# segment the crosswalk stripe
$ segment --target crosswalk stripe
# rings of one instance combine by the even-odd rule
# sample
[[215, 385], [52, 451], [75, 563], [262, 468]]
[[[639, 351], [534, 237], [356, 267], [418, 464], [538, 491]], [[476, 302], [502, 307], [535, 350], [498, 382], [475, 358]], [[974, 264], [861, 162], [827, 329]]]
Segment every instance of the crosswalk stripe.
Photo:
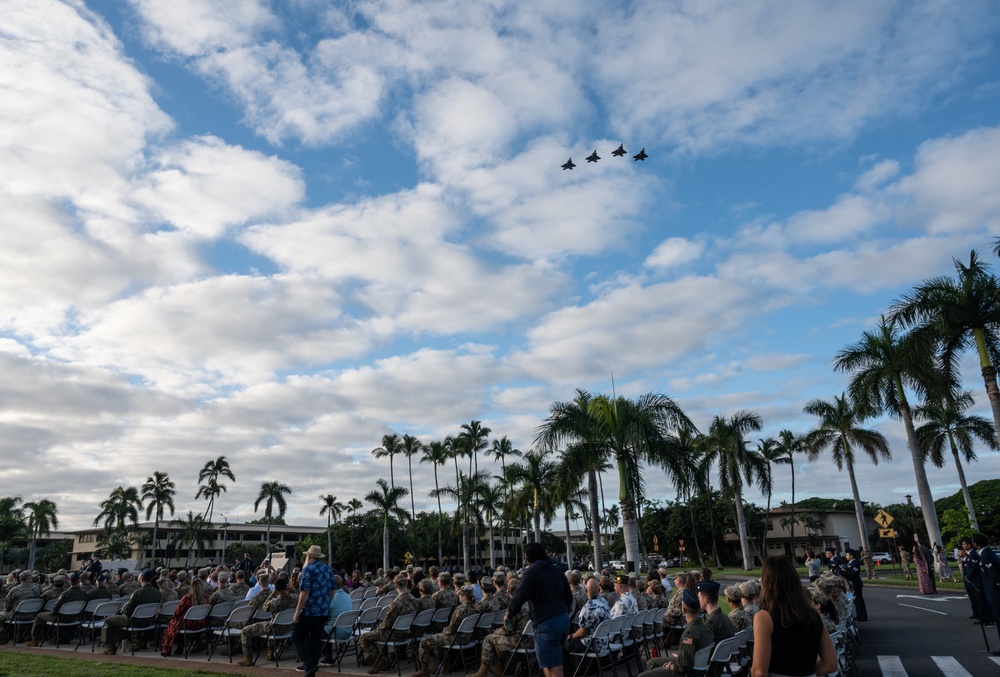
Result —
[[992, 656], [988, 657], [999, 666], [1000, 666], [1000, 657]]
[[951, 656], [944, 657], [940, 656], [931, 656], [932, 660], [942, 672], [945, 677], [972, 677], [972, 675], [960, 665], [957, 659]]
[[907, 673], [903, 667], [901, 660], [898, 656], [878, 656], [878, 661], [883, 677], [908, 677]]

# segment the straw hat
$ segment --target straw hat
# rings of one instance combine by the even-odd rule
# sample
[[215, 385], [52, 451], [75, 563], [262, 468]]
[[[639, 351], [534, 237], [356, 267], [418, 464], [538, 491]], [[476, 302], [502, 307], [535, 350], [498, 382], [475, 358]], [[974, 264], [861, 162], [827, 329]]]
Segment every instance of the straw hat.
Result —
[[313, 545], [306, 551], [305, 556], [320, 559], [324, 559], [325, 557], [319, 545]]

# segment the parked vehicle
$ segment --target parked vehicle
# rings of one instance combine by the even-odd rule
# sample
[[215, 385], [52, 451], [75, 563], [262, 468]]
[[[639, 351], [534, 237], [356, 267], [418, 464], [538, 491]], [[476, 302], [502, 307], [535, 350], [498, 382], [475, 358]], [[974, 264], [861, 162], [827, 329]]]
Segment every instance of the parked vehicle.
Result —
[[894, 562], [892, 555], [887, 552], [873, 552], [872, 555], [873, 562], [878, 566], [886, 565], [890, 565]]

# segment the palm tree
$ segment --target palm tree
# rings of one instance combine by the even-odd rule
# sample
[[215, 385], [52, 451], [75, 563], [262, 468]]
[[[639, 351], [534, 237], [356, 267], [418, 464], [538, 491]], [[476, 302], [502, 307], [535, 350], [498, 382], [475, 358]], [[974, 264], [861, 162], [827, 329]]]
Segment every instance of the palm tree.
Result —
[[340, 503], [334, 495], [330, 494], [326, 494], [319, 497], [323, 504], [319, 514], [323, 517], [324, 513], [328, 517], [327, 538], [327, 556], [332, 558], [332, 546], [331, 521], [336, 522], [345, 508], [344, 504]]
[[420, 460], [421, 463], [427, 462], [432, 463], [434, 474], [435, 490], [431, 495], [437, 497], [438, 507], [438, 564], [440, 565], [443, 561], [443, 546], [442, 529], [443, 515], [439, 490], [438, 465], [443, 466], [449, 458], [449, 453], [443, 442], [437, 441], [433, 441], [423, 447], [424, 452]]
[[854, 449], [861, 448], [876, 466], [879, 460], [891, 460], [891, 454], [885, 437], [877, 431], [860, 427], [865, 418], [856, 406], [852, 404], [846, 393], [835, 397], [833, 402], [817, 399], [808, 402], [803, 411], [819, 418], [819, 425], [804, 437], [803, 444], [811, 461], [815, 461], [826, 448], [831, 450], [834, 463], [841, 472], [846, 465], [851, 485], [857, 522], [863, 546], [870, 550], [863, 509], [854, 471], [855, 460]]
[[52, 530], [58, 527], [57, 505], [49, 499], [40, 499], [42, 500], [24, 503], [23, 509], [27, 516], [27, 525], [31, 540], [27, 570], [34, 570], [37, 538], [50, 534]]
[[471, 455], [470, 460], [470, 474], [478, 473], [478, 452], [487, 448], [488, 444], [488, 438], [492, 430], [488, 427], [482, 426], [481, 422], [477, 420], [472, 420], [467, 424], [461, 424], [462, 431], [459, 435], [460, 438], [464, 438], [467, 444], [467, 448]]
[[750, 411], [739, 411], [728, 418], [715, 416], [701, 442], [707, 461], [717, 460], [719, 465], [719, 483], [723, 496], [733, 501], [735, 508], [744, 569], [749, 570], [752, 564], [742, 494], [744, 479], [751, 484], [759, 482], [765, 473], [763, 460], [757, 452], [748, 448], [745, 436], [762, 428], [762, 421], [760, 415]]
[[533, 450], [524, 454], [521, 462], [507, 467], [507, 478], [512, 486], [521, 485], [515, 492], [514, 503], [518, 507], [527, 505], [531, 506], [535, 542], [541, 542], [541, 518], [543, 510], [551, 512], [552, 501], [551, 494], [543, 498], [547, 489], [551, 491], [557, 479], [557, 463], [547, 460], [548, 454], [544, 451]]
[[587, 510], [584, 501], [588, 499], [587, 492], [581, 488], [582, 476], [579, 466], [572, 461], [568, 463], [564, 452], [556, 471], [556, 483], [554, 489], [554, 503], [558, 504], [563, 510], [564, 514], [566, 544], [566, 562], [568, 567], [572, 569], [573, 555], [570, 534], [570, 520], [579, 518], [579, 513], [583, 513]]
[[278, 510], [277, 518], [281, 519], [285, 516], [287, 508], [285, 494], [293, 493], [290, 487], [278, 481], [266, 481], [261, 484], [260, 490], [254, 505], [255, 514], [262, 502], [265, 506], [264, 515], [267, 523], [266, 538], [268, 559], [270, 559], [271, 545], [270, 537], [271, 525], [274, 514], [274, 507], [277, 506]]
[[371, 492], [365, 496], [365, 500], [373, 505], [383, 518], [383, 568], [388, 570], [390, 566], [390, 553], [389, 548], [390, 544], [388, 523], [391, 516], [401, 520], [405, 520], [406, 514], [404, 509], [398, 507], [398, 502], [408, 494], [407, 489], [403, 487], [392, 487], [381, 477], [376, 482], [378, 489]]
[[142, 492], [141, 500], [146, 501], [146, 520], [155, 513], [151, 560], [155, 562], [156, 548], [158, 544], [158, 528], [160, 521], [164, 516], [164, 508], [168, 509], [171, 516], [175, 513], [173, 498], [175, 494], [175, 483], [170, 480], [167, 473], [159, 471], [154, 471], [153, 475], [149, 477], [141, 488]]
[[26, 525], [21, 496], [2, 496], [0, 500], [0, 570], [2, 570], [5, 550], [10, 546], [11, 541], [22, 536], [26, 529]]
[[942, 467], [944, 463], [944, 450], [947, 443], [954, 459], [964, 499], [973, 531], [978, 532], [980, 528], [963, 468], [960, 453], [968, 464], [977, 459], [973, 447], [973, 438], [977, 439], [995, 452], [999, 447], [995, 429], [986, 418], [975, 414], [965, 415], [965, 411], [975, 403], [969, 390], [957, 394], [949, 392], [942, 397], [931, 400], [914, 410], [915, 417], [927, 421], [915, 431], [922, 453], [930, 458], [936, 467]]
[[363, 504], [361, 500], [355, 497], [348, 501], [347, 506], [348, 511], [353, 515], [356, 515], [357, 511], [363, 507]]
[[456, 503], [454, 523], [461, 532], [463, 566], [466, 571], [470, 570], [470, 546], [471, 516], [476, 506], [481, 502], [480, 496], [484, 487], [489, 484], [489, 474], [485, 470], [468, 477], [463, 473], [459, 475], [457, 486], [448, 485], [434, 491], [434, 496], [444, 495], [453, 498]]
[[494, 546], [494, 526], [500, 512], [505, 513], [505, 496], [507, 492], [505, 484], [495, 482], [483, 484], [479, 492], [479, 500], [480, 512], [488, 527], [489, 539], [490, 566], [492, 570], [496, 568], [496, 550]]
[[401, 452], [407, 459], [408, 465], [411, 505], [411, 541], [415, 556], [419, 559], [416, 551], [417, 545], [416, 530], [415, 507], [413, 488], [412, 461], [413, 456], [423, 449], [423, 446], [419, 439], [409, 434], [405, 434], [402, 441]]
[[[773, 438], [759, 439], [756, 452], [763, 464], [759, 481], [759, 485], [767, 497], [766, 514], [766, 521], [770, 521], [771, 514], [770, 510], [774, 484], [773, 471], [773, 465], [786, 462], [784, 452]], [[761, 546], [762, 562], [767, 556], [767, 530], [765, 525], [763, 540]]]
[[[507, 436], [503, 436], [498, 440], [494, 440], [490, 454], [495, 461], [500, 460], [502, 469], [501, 476], [506, 478], [506, 470], [505, 459], [508, 457], [521, 457], [522, 453], [520, 450], [514, 448]], [[501, 543], [501, 559], [504, 565], [507, 565], [506, 548], [506, 540], [508, 529], [507, 511], [505, 509], [504, 514], [504, 522], [502, 530]], [[509, 501], [509, 493], [506, 482], [504, 485], [504, 502]]]
[[[698, 538], [693, 504], [695, 494], [702, 494], [708, 491], [708, 484], [709, 464], [699, 462], [702, 457], [702, 452], [700, 446], [700, 436], [695, 430], [681, 429], [677, 435], [677, 442], [678, 450], [688, 461], [690, 470], [679, 475], [675, 482], [678, 498], [683, 498], [688, 508], [696, 552], [701, 567], [704, 568], [704, 557]], [[713, 552], [715, 551], [714, 540], [714, 527], [711, 531], [713, 535]]]
[[918, 332], [928, 332], [941, 343], [941, 362], [949, 374], [957, 369], [958, 359], [965, 350], [974, 346], [978, 353], [982, 376], [994, 419], [994, 435], [1000, 435], [1000, 391], [994, 359], [1000, 349], [1000, 279], [991, 273], [987, 264], [972, 249], [967, 267], [957, 259], [953, 259], [958, 278], [941, 276], [927, 280], [892, 305], [891, 316], [908, 325], [916, 326]]
[[198, 480], [201, 484], [195, 496], [196, 500], [203, 497], [208, 499], [208, 507], [203, 516], [207, 515], [206, 523], [211, 523], [214, 507], [214, 501], [221, 493], [227, 491], [226, 485], [220, 483], [219, 479], [225, 477], [235, 482], [235, 477], [225, 456], [220, 456], [213, 461], [208, 461], [199, 472]]
[[378, 459], [388, 457], [390, 464], [390, 487], [395, 488], [394, 480], [393, 459], [396, 454], [401, 452], [402, 442], [396, 434], [387, 434], [382, 437], [381, 446], [373, 449], [371, 453]]
[[783, 429], [779, 434], [777, 439], [778, 455], [774, 462], [790, 465], [791, 474], [791, 518], [788, 523], [790, 527], [791, 547], [793, 561], [796, 557], [795, 546], [796, 505], [795, 496], [795, 481], [794, 458], [796, 454], [804, 451], [802, 439], [789, 430]]
[[109, 498], [100, 504], [101, 511], [94, 521], [94, 526], [99, 525], [102, 521], [106, 530], [124, 533], [128, 530], [128, 527], [137, 524], [139, 517], [139, 512], [142, 508], [142, 501], [137, 488], [119, 486], [110, 493]]
[[186, 561], [187, 566], [192, 563], [191, 554], [191, 548], [195, 549], [195, 559], [201, 556], [207, 543], [212, 539], [211, 525], [202, 514], [196, 515], [189, 509], [186, 519], [175, 519], [170, 522], [170, 526], [178, 530], [174, 535], [174, 539], [179, 547], [188, 546], [188, 555]]
[[864, 333], [860, 341], [838, 352], [834, 365], [835, 370], [852, 373], [850, 388], [852, 402], [867, 415], [887, 413], [902, 420], [914, 469], [915, 479], [929, 541], [933, 543], [942, 543], [937, 515], [924, 465], [924, 459], [917, 441], [910, 408], [905, 391], [906, 386], [912, 388], [920, 395], [926, 394], [928, 384], [939, 379], [931, 364], [932, 350], [927, 336], [916, 334], [901, 336], [897, 323], [883, 316], [876, 330]]
[[[539, 438], [547, 442], [583, 445], [583, 455], [595, 469], [600, 465], [596, 462], [613, 458], [618, 465], [620, 502], [628, 567], [634, 570], [639, 560], [639, 541], [636, 508], [636, 495], [642, 492], [641, 464], [646, 463], [661, 467], [670, 479], [676, 479], [683, 470], [684, 460], [678, 449], [675, 431], [695, 427], [675, 402], [665, 395], [649, 393], [634, 400], [603, 395], [591, 397], [586, 391], [577, 390], [577, 401], [568, 405], [554, 405], [550, 410], [550, 416], [539, 430]], [[588, 491], [593, 509], [596, 490]], [[593, 523], [597, 525], [599, 517], [592, 512]], [[585, 412], [580, 409], [585, 402]]]

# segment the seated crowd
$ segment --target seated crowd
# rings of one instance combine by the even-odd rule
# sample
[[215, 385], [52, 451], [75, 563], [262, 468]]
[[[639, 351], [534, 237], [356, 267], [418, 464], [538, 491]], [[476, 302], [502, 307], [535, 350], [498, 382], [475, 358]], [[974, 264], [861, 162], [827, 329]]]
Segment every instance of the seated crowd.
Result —
[[[463, 620], [469, 616], [506, 610], [518, 585], [519, 575], [502, 567], [482, 577], [475, 571], [466, 574], [412, 566], [366, 573], [333, 572], [325, 566], [277, 572], [267, 561], [254, 568], [247, 555], [234, 567], [147, 569], [138, 575], [121, 568], [116, 574], [86, 565], [72, 574], [62, 570], [50, 576], [16, 571], [0, 582], [0, 594], [5, 596], [0, 629], [20, 602], [31, 599], [56, 600], [54, 607], [37, 615], [27, 645], [38, 646], [45, 640], [46, 623], [55, 619], [61, 605], [74, 601], [128, 599], [117, 614], [108, 617], [100, 630], [105, 654], [116, 654], [132, 615], [140, 605], [175, 602], [171, 616], [164, 619], [157, 649], [166, 657], [180, 650], [188, 632], [205, 628], [209, 620], [187, 621], [184, 615], [194, 606], [238, 603], [271, 616], [261, 621], [259, 615], [239, 628], [238, 642], [223, 647], [221, 652], [242, 651], [239, 666], [252, 666], [256, 649], [281, 611], [295, 609], [297, 622], [309, 590], [315, 590], [316, 572], [330, 571], [332, 591], [329, 611], [319, 639], [332, 636], [336, 617], [353, 609], [350, 590], [374, 588], [376, 597], [392, 596], [380, 621], [357, 639], [358, 662], [374, 673], [391, 667], [391, 652], [379, 650], [385, 642], [407, 639], [393, 634], [397, 618], [427, 610], [450, 609], [449, 620], [429, 629], [413, 643], [417, 667], [413, 677], [431, 677], [440, 671], [448, 647], [454, 643]], [[707, 570], [676, 573], [671, 584], [665, 569], [653, 570], [645, 577], [571, 570], [566, 573], [572, 594], [571, 631], [564, 644], [565, 656], [605, 656], [609, 653], [608, 638], [591, 638], [600, 623], [656, 608], [657, 650], [650, 653], [644, 677], [690, 674], [697, 651], [754, 627], [754, 617], [760, 610], [761, 581], [752, 579], [723, 589]], [[530, 618], [527, 605], [513, 618], [479, 636], [480, 662], [474, 677], [502, 676], [507, 658], [517, 645], [530, 649], [530, 638], [521, 636]], [[819, 577], [808, 589], [808, 599], [823, 622], [824, 632], [831, 635], [852, 612], [845, 579], [833, 572]], [[314, 673], [319, 664], [334, 665], [333, 641], [324, 641], [322, 658], [317, 655], [310, 669], [308, 648], [296, 641], [296, 650], [307, 671]], [[192, 650], [204, 650], [208, 633], [198, 633]], [[324, 559], [318, 547], [312, 546], [307, 564]], [[725, 616], [719, 606], [721, 593], [732, 610]], [[342, 641], [352, 638], [352, 629], [331, 638]], [[273, 660], [275, 647], [267, 645], [267, 660]], [[135, 649], [144, 650], [148, 639], [138, 641]]]

